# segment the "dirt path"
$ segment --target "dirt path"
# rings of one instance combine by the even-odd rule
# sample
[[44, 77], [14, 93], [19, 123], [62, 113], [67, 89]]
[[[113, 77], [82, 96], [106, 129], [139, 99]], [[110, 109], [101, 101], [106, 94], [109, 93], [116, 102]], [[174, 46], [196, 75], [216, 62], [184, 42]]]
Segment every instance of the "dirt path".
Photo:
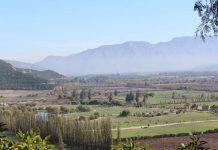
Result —
[[[122, 128], [119, 129], [122, 130], [131, 130], [135, 129], [150, 128], [163, 127], [167, 126], [180, 125], [190, 124], [197, 123], [203, 123], [214, 122], [218, 122], [218, 120], [204, 120], [202, 121], [192, 121], [184, 122], [176, 123], [162, 124], [158, 125], [146, 126], [137, 126]], [[112, 131], [116, 131], [118, 129], [112, 129]]]

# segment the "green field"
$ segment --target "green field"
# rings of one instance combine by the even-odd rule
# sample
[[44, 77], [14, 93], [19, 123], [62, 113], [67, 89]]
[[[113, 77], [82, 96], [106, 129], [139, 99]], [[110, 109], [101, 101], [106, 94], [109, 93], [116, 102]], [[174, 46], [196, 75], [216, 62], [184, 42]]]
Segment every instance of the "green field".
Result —
[[[189, 133], [199, 131], [205, 131], [210, 129], [214, 129], [218, 128], [218, 122], [211, 122], [209, 123], [197, 123], [181, 125], [175, 125], [162, 127], [148, 128], [142, 129], [124, 130], [121, 131], [121, 137], [125, 137], [142, 136], [152, 136], [157, 135], [170, 134], [185, 133]], [[117, 136], [117, 132], [115, 131], [113, 131], [113, 138], [116, 138]]]
[[[160, 90], [156, 91], [148, 91], [150, 92], [154, 93], [156, 95], [153, 97], [149, 97], [147, 101], [150, 104], [160, 104], [162, 102], [167, 102], [176, 100], [177, 101], [182, 100], [178, 97], [184, 96], [187, 97], [187, 101], [190, 102], [194, 99], [198, 98], [203, 94], [205, 98], [206, 99], [212, 95], [212, 94], [216, 96], [218, 95], [218, 92], [201, 91], [183, 90]], [[117, 96], [114, 97], [115, 100], [125, 100], [125, 94], [121, 94]], [[172, 99], [172, 95], [173, 91], [175, 93], [176, 97], [175, 99]], [[147, 92], [147, 91], [141, 92], [142, 95]], [[142, 97], [140, 99], [142, 102]], [[218, 104], [217, 101], [216, 104]]]
[[120, 126], [120, 127], [124, 127], [139, 126], [155, 125], [160, 124], [177, 123], [190, 121], [209, 120], [218, 120], [218, 115], [211, 114], [206, 112], [192, 112], [190, 113], [186, 112], [188, 113], [176, 114], [172, 114], [164, 116], [155, 117], [149, 118], [145, 118], [129, 117], [125, 117], [121, 118], [121, 117], [112, 118], [112, 128], [116, 128], [116, 127], [119, 122]]
[[[191, 105], [195, 103], [199, 106], [206, 105], [212, 106], [213, 105], [218, 105], [218, 101], [210, 97], [212, 96], [217, 97], [218, 93], [216, 92], [199, 91], [171, 90], [160, 90], [156, 91], [141, 91], [140, 101], [142, 101], [143, 97], [142, 95], [147, 92], [154, 93], [154, 97], [149, 97], [146, 102], [151, 106], [159, 106], [156, 108], [141, 107], [125, 106], [112, 106], [114, 107], [98, 105], [87, 106], [91, 108], [91, 112], [78, 112], [70, 113], [63, 116], [74, 119], [83, 116], [87, 118], [97, 112], [100, 114], [101, 118], [108, 117], [111, 119], [112, 129], [116, 129], [119, 123], [121, 129], [122, 128], [136, 127], [147, 126], [160, 125], [172, 123], [177, 123], [195, 121], [218, 120], [218, 115], [214, 114], [209, 111], [200, 111], [194, 110], [181, 112], [180, 114], [176, 114], [176, 110], [183, 109], [185, 104], [188, 103]], [[143, 129], [127, 130], [123, 131], [122, 136], [125, 137], [143, 135], [156, 135], [176, 133], [181, 133], [195, 131], [203, 131], [216, 128], [216, 125], [218, 128], [218, 123], [203, 123], [199, 124], [192, 124], [180, 125]], [[151, 113], [155, 113], [165, 112], [169, 113], [166, 115], [150, 117], [137, 117], [137, 113], [142, 113], [146, 114]], [[113, 100], [117, 100], [125, 102], [125, 96], [127, 92], [119, 93], [119, 95], [113, 97]], [[127, 117], [120, 117], [119, 114], [124, 110], [129, 110], [131, 114]], [[78, 105], [65, 105], [67, 108], [75, 110]], [[172, 93], [175, 93], [175, 98], [172, 98]], [[177, 102], [175, 103], [169, 103], [167, 102]]]

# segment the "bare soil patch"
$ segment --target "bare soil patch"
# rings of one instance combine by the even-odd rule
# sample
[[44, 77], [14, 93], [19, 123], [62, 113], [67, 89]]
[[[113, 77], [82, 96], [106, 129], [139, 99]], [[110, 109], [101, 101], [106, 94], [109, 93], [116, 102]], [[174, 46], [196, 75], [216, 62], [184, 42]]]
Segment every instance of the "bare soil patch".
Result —
[[[190, 141], [190, 136], [185, 136], [181, 137], [173, 137], [163, 138], [149, 139], [138, 141], [141, 143], [146, 143], [151, 145], [153, 149], [154, 150], [175, 150], [177, 146], [181, 143], [184, 143]], [[218, 150], [218, 140], [217, 142], [218, 137], [218, 133], [212, 133], [214, 134], [209, 134], [199, 135], [200, 138], [201, 136], [201, 140], [204, 140], [208, 142], [207, 146], [208, 146], [213, 150]]]

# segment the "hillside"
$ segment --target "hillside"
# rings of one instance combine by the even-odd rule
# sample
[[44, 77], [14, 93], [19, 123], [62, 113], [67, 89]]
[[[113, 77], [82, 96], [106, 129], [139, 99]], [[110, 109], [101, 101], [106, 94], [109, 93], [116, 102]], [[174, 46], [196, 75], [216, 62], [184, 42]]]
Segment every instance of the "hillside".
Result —
[[20, 89], [27, 90], [32, 90], [41, 89], [39, 90], [51, 89], [52, 87], [52, 85], [48, 85], [47, 82], [47, 80], [36, 77], [33, 76], [29, 74], [25, 74], [21, 72], [16, 70], [12, 65], [2, 60], [0, 60], [0, 89], [7, 89], [22, 90]]
[[37, 65], [29, 63], [21, 62], [21, 61], [7, 60], [3, 60], [6, 61], [8, 63], [9, 63], [16, 68], [29, 69], [33, 70], [42, 71], [46, 70], [46, 69]]
[[15, 70], [17, 70], [25, 74], [29, 74], [35, 77], [47, 80], [59, 79], [63, 77], [64, 76], [54, 71], [50, 70], [39, 71], [30, 69], [24, 69], [18, 68]]
[[218, 64], [218, 53], [217, 49], [218, 45], [218, 38], [214, 37], [207, 39], [205, 43], [201, 39], [197, 39], [193, 37], [181, 37], [179, 38], [175, 38], [170, 41], [154, 44], [149, 43], [140, 41], [136, 42], [128, 42], [121, 44], [111, 45], [107, 45], [99, 47], [95, 49], [90, 49], [85, 51], [78, 54], [62, 57], [64, 56], [49, 56], [40, 62], [36, 63], [36, 65], [53, 70], [66, 75], [83, 74], [98, 74], [117, 73], [140, 72], [150, 72], [173, 71], [185, 71], [189, 70], [198, 66], [210, 64]]

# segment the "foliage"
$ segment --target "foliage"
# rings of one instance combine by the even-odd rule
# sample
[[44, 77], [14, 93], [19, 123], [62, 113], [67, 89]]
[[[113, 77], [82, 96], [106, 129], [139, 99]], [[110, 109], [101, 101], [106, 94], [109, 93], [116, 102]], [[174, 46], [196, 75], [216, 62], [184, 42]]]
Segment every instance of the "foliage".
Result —
[[111, 102], [113, 99], [113, 94], [111, 92], [108, 97], [109, 102]]
[[91, 110], [91, 109], [89, 106], [85, 106], [81, 105], [77, 107], [76, 110], [78, 112], [90, 112]]
[[121, 117], [126, 117], [130, 115], [130, 111], [128, 110], [123, 110], [120, 114]]
[[207, 105], [202, 105], [202, 110], [204, 111], [208, 111], [209, 110], [209, 106]]
[[131, 101], [133, 101], [135, 96], [134, 95], [132, 91], [130, 93], [126, 95], [126, 101], [127, 103], [131, 103]]
[[25, 72], [25, 73], [33, 76], [39, 78], [47, 80], [54, 79], [59, 79], [63, 77], [64, 76], [54, 71], [50, 70], [39, 71], [35, 70], [29, 69], [18, 68], [17, 70], [21, 72]]
[[139, 89], [136, 93], [136, 97], [135, 98], [137, 105], [139, 104], [140, 93]]
[[129, 142], [126, 144], [120, 144], [117, 146], [113, 147], [113, 150], [152, 150], [152, 149], [149, 144], [148, 146], [147, 144], [142, 146], [141, 147], [139, 143], [135, 143], [131, 141], [127, 141]]
[[116, 89], [114, 92], [115, 97], [116, 96], [118, 96], [118, 91]]
[[90, 88], [89, 90], [88, 93], [88, 99], [91, 100], [92, 93]]
[[195, 2], [194, 9], [194, 10], [198, 12], [199, 16], [201, 19], [201, 23], [198, 27], [196, 33], [197, 34], [201, 33], [200, 34], [204, 41], [205, 39], [205, 37], [212, 32], [216, 35], [217, 35], [218, 31], [218, 0], [197, 0], [197, 2]]
[[1, 122], [0, 123], [0, 133], [6, 131], [6, 128], [3, 126], [7, 125]]
[[53, 114], [58, 115], [59, 113], [59, 108], [57, 107], [46, 107], [47, 112]]
[[117, 128], [117, 140], [116, 138], [117, 142], [120, 142], [121, 135], [120, 124], [121, 123], [118, 123]]
[[207, 144], [207, 142], [199, 139], [201, 138], [199, 137], [193, 136], [192, 138], [191, 136], [191, 141], [185, 144], [181, 144], [178, 146], [178, 150], [209, 150], [209, 148], [207, 148], [206, 149], [205, 144]]
[[14, 69], [12, 65], [9, 64], [2, 60], [0, 60], [0, 89], [4, 89], [25, 90], [41, 90], [52, 89], [53, 87], [53, 85], [49, 85], [47, 80], [33, 76], [33, 75], [23, 73]]
[[216, 105], [212, 105], [210, 108], [212, 112], [217, 113], [218, 111], [218, 106]]
[[70, 111], [67, 107], [61, 106], [60, 109], [60, 113], [65, 114], [69, 113]]
[[82, 89], [80, 93], [80, 99], [82, 100], [86, 98], [86, 93], [85, 89]]
[[[35, 114], [28, 112], [22, 112], [17, 110], [13, 110], [9, 111], [0, 110], [0, 121], [5, 123], [8, 130], [15, 133], [20, 130], [20, 131], [25, 132], [29, 131], [31, 129], [34, 131], [40, 131], [40, 134], [43, 138], [50, 134], [50, 141], [53, 143], [57, 143], [61, 146], [62, 141], [67, 145], [71, 146], [75, 146], [75, 150], [77, 148], [81, 149], [85, 149], [89, 146], [90, 147], [101, 149], [110, 149], [112, 141], [111, 124], [110, 119], [102, 119], [91, 121], [87, 119], [83, 121], [68, 119], [64, 117], [60, 117], [56, 115], [48, 115], [46, 119], [43, 117], [35, 117]], [[59, 138], [61, 134], [62, 138]]]
[[20, 141], [19, 143], [15, 143], [14, 148], [20, 150], [47, 150], [52, 149], [52, 146], [48, 144], [47, 143], [47, 142], [49, 138], [49, 136], [48, 136], [43, 139], [41, 137], [38, 132], [33, 132], [35, 131], [31, 130], [24, 133], [20, 131], [17, 133], [17, 137], [18, 137]]
[[[35, 131], [31, 130], [24, 133], [20, 131], [17, 133], [17, 137], [19, 142], [14, 142], [10, 140], [8, 140], [5, 136], [1, 136], [0, 139], [0, 150], [48, 150], [54, 148], [51, 145], [47, 144], [48, 136], [43, 139], [41, 137], [38, 132], [33, 132]], [[0, 124], [0, 132], [5, 131], [5, 127], [4, 129], [5, 124], [1, 123]]]

